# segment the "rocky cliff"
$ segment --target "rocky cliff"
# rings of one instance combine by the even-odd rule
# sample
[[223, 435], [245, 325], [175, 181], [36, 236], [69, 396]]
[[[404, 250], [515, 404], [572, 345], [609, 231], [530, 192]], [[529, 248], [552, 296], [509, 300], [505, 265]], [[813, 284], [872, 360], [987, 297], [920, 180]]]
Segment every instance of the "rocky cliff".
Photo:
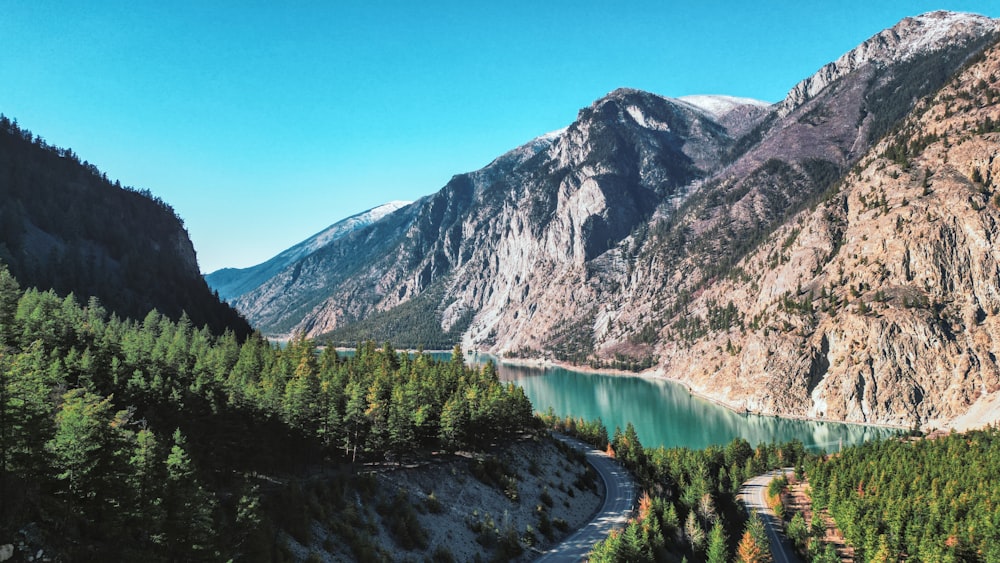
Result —
[[[1000, 340], [1000, 254], [995, 243], [1000, 212], [997, 184], [1000, 170], [1000, 51], [994, 46], [977, 62], [962, 71], [934, 97], [922, 101], [898, 128], [872, 148], [855, 168], [818, 205], [795, 215], [733, 269], [729, 278], [710, 285], [687, 305], [688, 317], [709, 326], [712, 309], [734, 307], [733, 323], [684, 338], [669, 333], [661, 350], [664, 373], [729, 404], [751, 410], [867, 422], [940, 425], [1000, 399]], [[982, 420], [996, 420], [1000, 413], [995, 409]]]
[[[828, 329], [818, 332], [821, 318], [799, 325], [783, 317], [806, 307], [803, 290], [821, 291], [817, 279], [850, 242], [846, 229], [876, 216], [851, 216], [851, 206], [832, 204], [886, 147], [886, 134], [909, 152], [915, 145], [902, 141], [899, 122], [929, 112], [926, 101], [996, 39], [997, 21], [978, 16], [938, 12], [905, 20], [871, 39], [800, 84], [776, 106], [728, 97], [698, 97], [676, 100], [634, 90], [618, 89], [583, 110], [569, 128], [533, 141], [501, 157], [480, 171], [457, 176], [442, 190], [290, 266], [235, 304], [261, 326], [274, 334], [300, 330], [346, 343], [368, 335], [412, 345], [461, 336], [463, 345], [507, 356], [535, 357], [630, 369], [652, 368], [733, 405], [759, 411], [900, 424], [954, 417], [968, 401], [944, 408], [944, 397], [977, 395], [964, 374], [949, 395], [929, 394], [929, 368], [914, 357], [887, 375], [912, 326], [895, 325], [879, 340], [868, 340], [866, 315], [836, 314]], [[876, 259], [860, 252], [857, 260], [841, 263], [858, 294], [877, 293], [881, 304], [891, 292], [853, 270]], [[868, 376], [852, 370], [853, 388], [833, 365], [854, 365], [840, 355], [845, 342], [856, 342], [851, 352], [870, 359]], [[922, 265], [945, 275], [965, 279], [944, 254], [931, 254]], [[791, 252], [812, 239], [813, 263]], [[956, 103], [948, 115], [956, 119], [975, 110]], [[831, 289], [825, 277], [826, 292], [850, 293], [843, 284]], [[910, 219], [933, 223], [933, 211]], [[920, 384], [888, 385], [910, 378]]]
[[201, 277], [195, 251], [182, 222], [171, 207], [148, 192], [122, 187], [68, 149], [55, 148], [5, 117], [0, 117], [0, 262], [26, 287], [52, 289], [63, 296], [72, 293], [85, 304], [88, 297], [97, 297], [107, 309], [122, 317], [142, 320], [152, 309], [177, 320], [185, 313], [196, 327], [207, 325], [217, 333], [230, 330], [241, 336], [251, 333], [249, 325], [235, 310], [220, 302]]

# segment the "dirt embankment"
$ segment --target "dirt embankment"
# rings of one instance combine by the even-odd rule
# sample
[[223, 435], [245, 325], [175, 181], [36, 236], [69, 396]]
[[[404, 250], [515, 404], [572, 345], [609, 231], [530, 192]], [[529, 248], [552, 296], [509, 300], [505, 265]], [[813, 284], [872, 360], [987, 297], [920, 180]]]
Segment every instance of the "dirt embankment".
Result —
[[346, 507], [324, 520], [313, 519], [308, 534], [300, 533], [298, 539], [287, 533], [284, 538], [293, 560], [328, 561], [356, 560], [362, 552], [367, 560], [384, 561], [424, 560], [447, 561], [498, 560], [529, 561], [587, 522], [600, 507], [603, 497], [600, 481], [581, 455], [547, 437], [521, 440], [487, 455], [459, 455], [411, 466], [379, 468], [363, 482]]

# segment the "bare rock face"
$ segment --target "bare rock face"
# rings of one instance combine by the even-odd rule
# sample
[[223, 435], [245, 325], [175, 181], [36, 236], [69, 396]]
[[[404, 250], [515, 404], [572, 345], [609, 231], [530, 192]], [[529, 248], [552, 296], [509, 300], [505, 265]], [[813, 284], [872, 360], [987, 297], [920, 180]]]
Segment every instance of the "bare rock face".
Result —
[[877, 35], [798, 85], [778, 106], [716, 95], [674, 100], [635, 90], [616, 90], [583, 110], [571, 126], [508, 152], [480, 171], [455, 176], [443, 189], [288, 266], [235, 304], [260, 327], [273, 334], [298, 331], [348, 340], [361, 334], [410, 343], [425, 342], [426, 319], [438, 335], [460, 336], [463, 345], [505, 356], [543, 357], [603, 367], [652, 368], [733, 406], [763, 412], [904, 425], [952, 420], [997, 392], [993, 317], [1000, 308], [992, 243], [996, 222], [993, 190], [995, 133], [993, 54], [955, 74], [996, 39], [997, 22], [977, 16], [937, 12], [909, 19]]
[[781, 116], [787, 115], [836, 81], [868, 65], [880, 66], [908, 61], [918, 56], [939, 51], [943, 48], [963, 44], [993, 32], [997, 29], [996, 21], [983, 16], [943, 11], [935, 11], [915, 17], [905, 18], [896, 25], [877, 34], [836, 60], [824, 66], [812, 76], [803, 80], [795, 86], [781, 103], [778, 111]]
[[[712, 303], [734, 304], [740, 324], [685, 342], [673, 342], [662, 347], [665, 373], [730, 404], [756, 411], [879, 423], [940, 425], [959, 417], [979, 403], [992, 403], [1000, 395], [1000, 369], [996, 360], [1000, 347], [1000, 252], [994, 244], [1000, 213], [996, 181], [1000, 176], [1000, 133], [996, 133], [1000, 110], [1000, 52], [995, 47], [931, 99], [921, 103], [897, 132], [877, 144], [827, 201], [794, 217], [737, 266], [733, 277], [711, 287], [689, 305], [694, 317], [704, 317]], [[986, 413], [983, 422], [994, 421], [1000, 413]]]

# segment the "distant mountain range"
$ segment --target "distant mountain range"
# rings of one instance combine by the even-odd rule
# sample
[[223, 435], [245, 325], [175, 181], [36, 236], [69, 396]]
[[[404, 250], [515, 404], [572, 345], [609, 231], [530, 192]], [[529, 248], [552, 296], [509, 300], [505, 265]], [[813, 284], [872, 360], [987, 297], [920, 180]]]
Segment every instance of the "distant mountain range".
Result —
[[208, 280], [257, 327], [274, 336], [302, 332], [346, 345], [370, 337], [402, 345], [461, 344], [504, 356], [559, 360], [600, 367], [653, 370], [734, 407], [762, 412], [892, 424], [941, 423], [1000, 404], [995, 323], [1000, 296], [993, 241], [1000, 219], [993, 184], [1000, 96], [996, 60], [997, 20], [968, 14], [935, 12], [901, 20], [799, 83], [776, 105], [720, 95], [673, 99], [631, 89], [617, 89], [581, 111], [573, 124], [508, 152], [481, 170], [456, 176], [438, 192], [297, 254], [291, 250], [240, 275], [222, 270]]
[[248, 268], [222, 268], [206, 275], [205, 279], [214, 290], [218, 292], [221, 298], [227, 301], [240, 296], [256, 288], [289, 266], [323, 248], [339, 238], [370, 225], [411, 202], [401, 201], [393, 201], [339, 221], [306, 240], [282, 252], [265, 262]]

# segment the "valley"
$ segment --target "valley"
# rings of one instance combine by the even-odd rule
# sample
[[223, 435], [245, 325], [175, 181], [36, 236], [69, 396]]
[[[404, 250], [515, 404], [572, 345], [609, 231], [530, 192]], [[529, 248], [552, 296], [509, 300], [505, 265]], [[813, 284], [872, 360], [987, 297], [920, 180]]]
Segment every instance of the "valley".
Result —
[[[768, 527], [747, 512], [739, 493], [779, 469], [795, 475], [797, 506], [826, 510], [858, 561], [996, 561], [999, 553], [1000, 347], [1000, 19], [942, 10], [903, 18], [806, 76], [774, 103], [727, 95], [666, 96], [626, 86], [587, 100], [570, 123], [500, 154], [482, 168], [452, 175], [438, 191], [356, 212], [253, 266], [204, 272], [181, 213], [151, 191], [122, 185], [69, 148], [55, 146], [11, 117], [0, 115], [0, 563], [34, 561], [428, 561], [767, 562]], [[784, 514], [779, 502], [773, 523], [806, 561], [837, 561], [823, 522], [808, 526], [802, 513]], [[268, 136], [254, 139], [275, 164], [303, 158], [270, 189], [318, 183], [330, 171], [304, 161], [309, 149]], [[213, 213], [237, 213], [256, 196], [253, 181], [206, 174], [197, 207], [226, 199]], [[378, 172], [404, 183], [420, 173], [422, 162], [384, 159]], [[176, 153], [150, 142], [151, 149], [180, 172], [209, 166], [198, 158], [180, 166]], [[314, 98], [281, 103], [282, 109], [310, 105], [319, 116], [327, 100], [317, 91]], [[303, 217], [322, 204], [287, 188]], [[256, 110], [249, 122], [265, 132], [278, 120]], [[354, 145], [336, 145], [349, 154], [328, 157], [344, 174]], [[324, 127], [299, 115], [302, 138]], [[267, 222], [246, 220], [239, 233], [272, 228]], [[235, 190], [241, 196], [215, 199], [208, 189]], [[344, 120], [366, 108], [336, 107]]]
[[285, 338], [297, 332], [344, 347], [370, 338], [407, 347], [463, 347], [499, 357], [644, 372], [682, 383], [694, 392], [741, 412], [903, 427], [965, 427], [998, 421], [999, 373], [992, 335], [997, 258], [989, 244], [998, 218], [989, 163], [997, 151], [990, 124], [995, 122], [997, 21], [985, 17], [941, 11], [903, 19], [802, 80], [776, 105], [727, 96], [665, 97], [635, 89], [619, 88], [580, 111], [574, 123], [507, 152], [480, 170], [454, 176], [444, 188], [309, 252], [229, 302], [268, 335]]

